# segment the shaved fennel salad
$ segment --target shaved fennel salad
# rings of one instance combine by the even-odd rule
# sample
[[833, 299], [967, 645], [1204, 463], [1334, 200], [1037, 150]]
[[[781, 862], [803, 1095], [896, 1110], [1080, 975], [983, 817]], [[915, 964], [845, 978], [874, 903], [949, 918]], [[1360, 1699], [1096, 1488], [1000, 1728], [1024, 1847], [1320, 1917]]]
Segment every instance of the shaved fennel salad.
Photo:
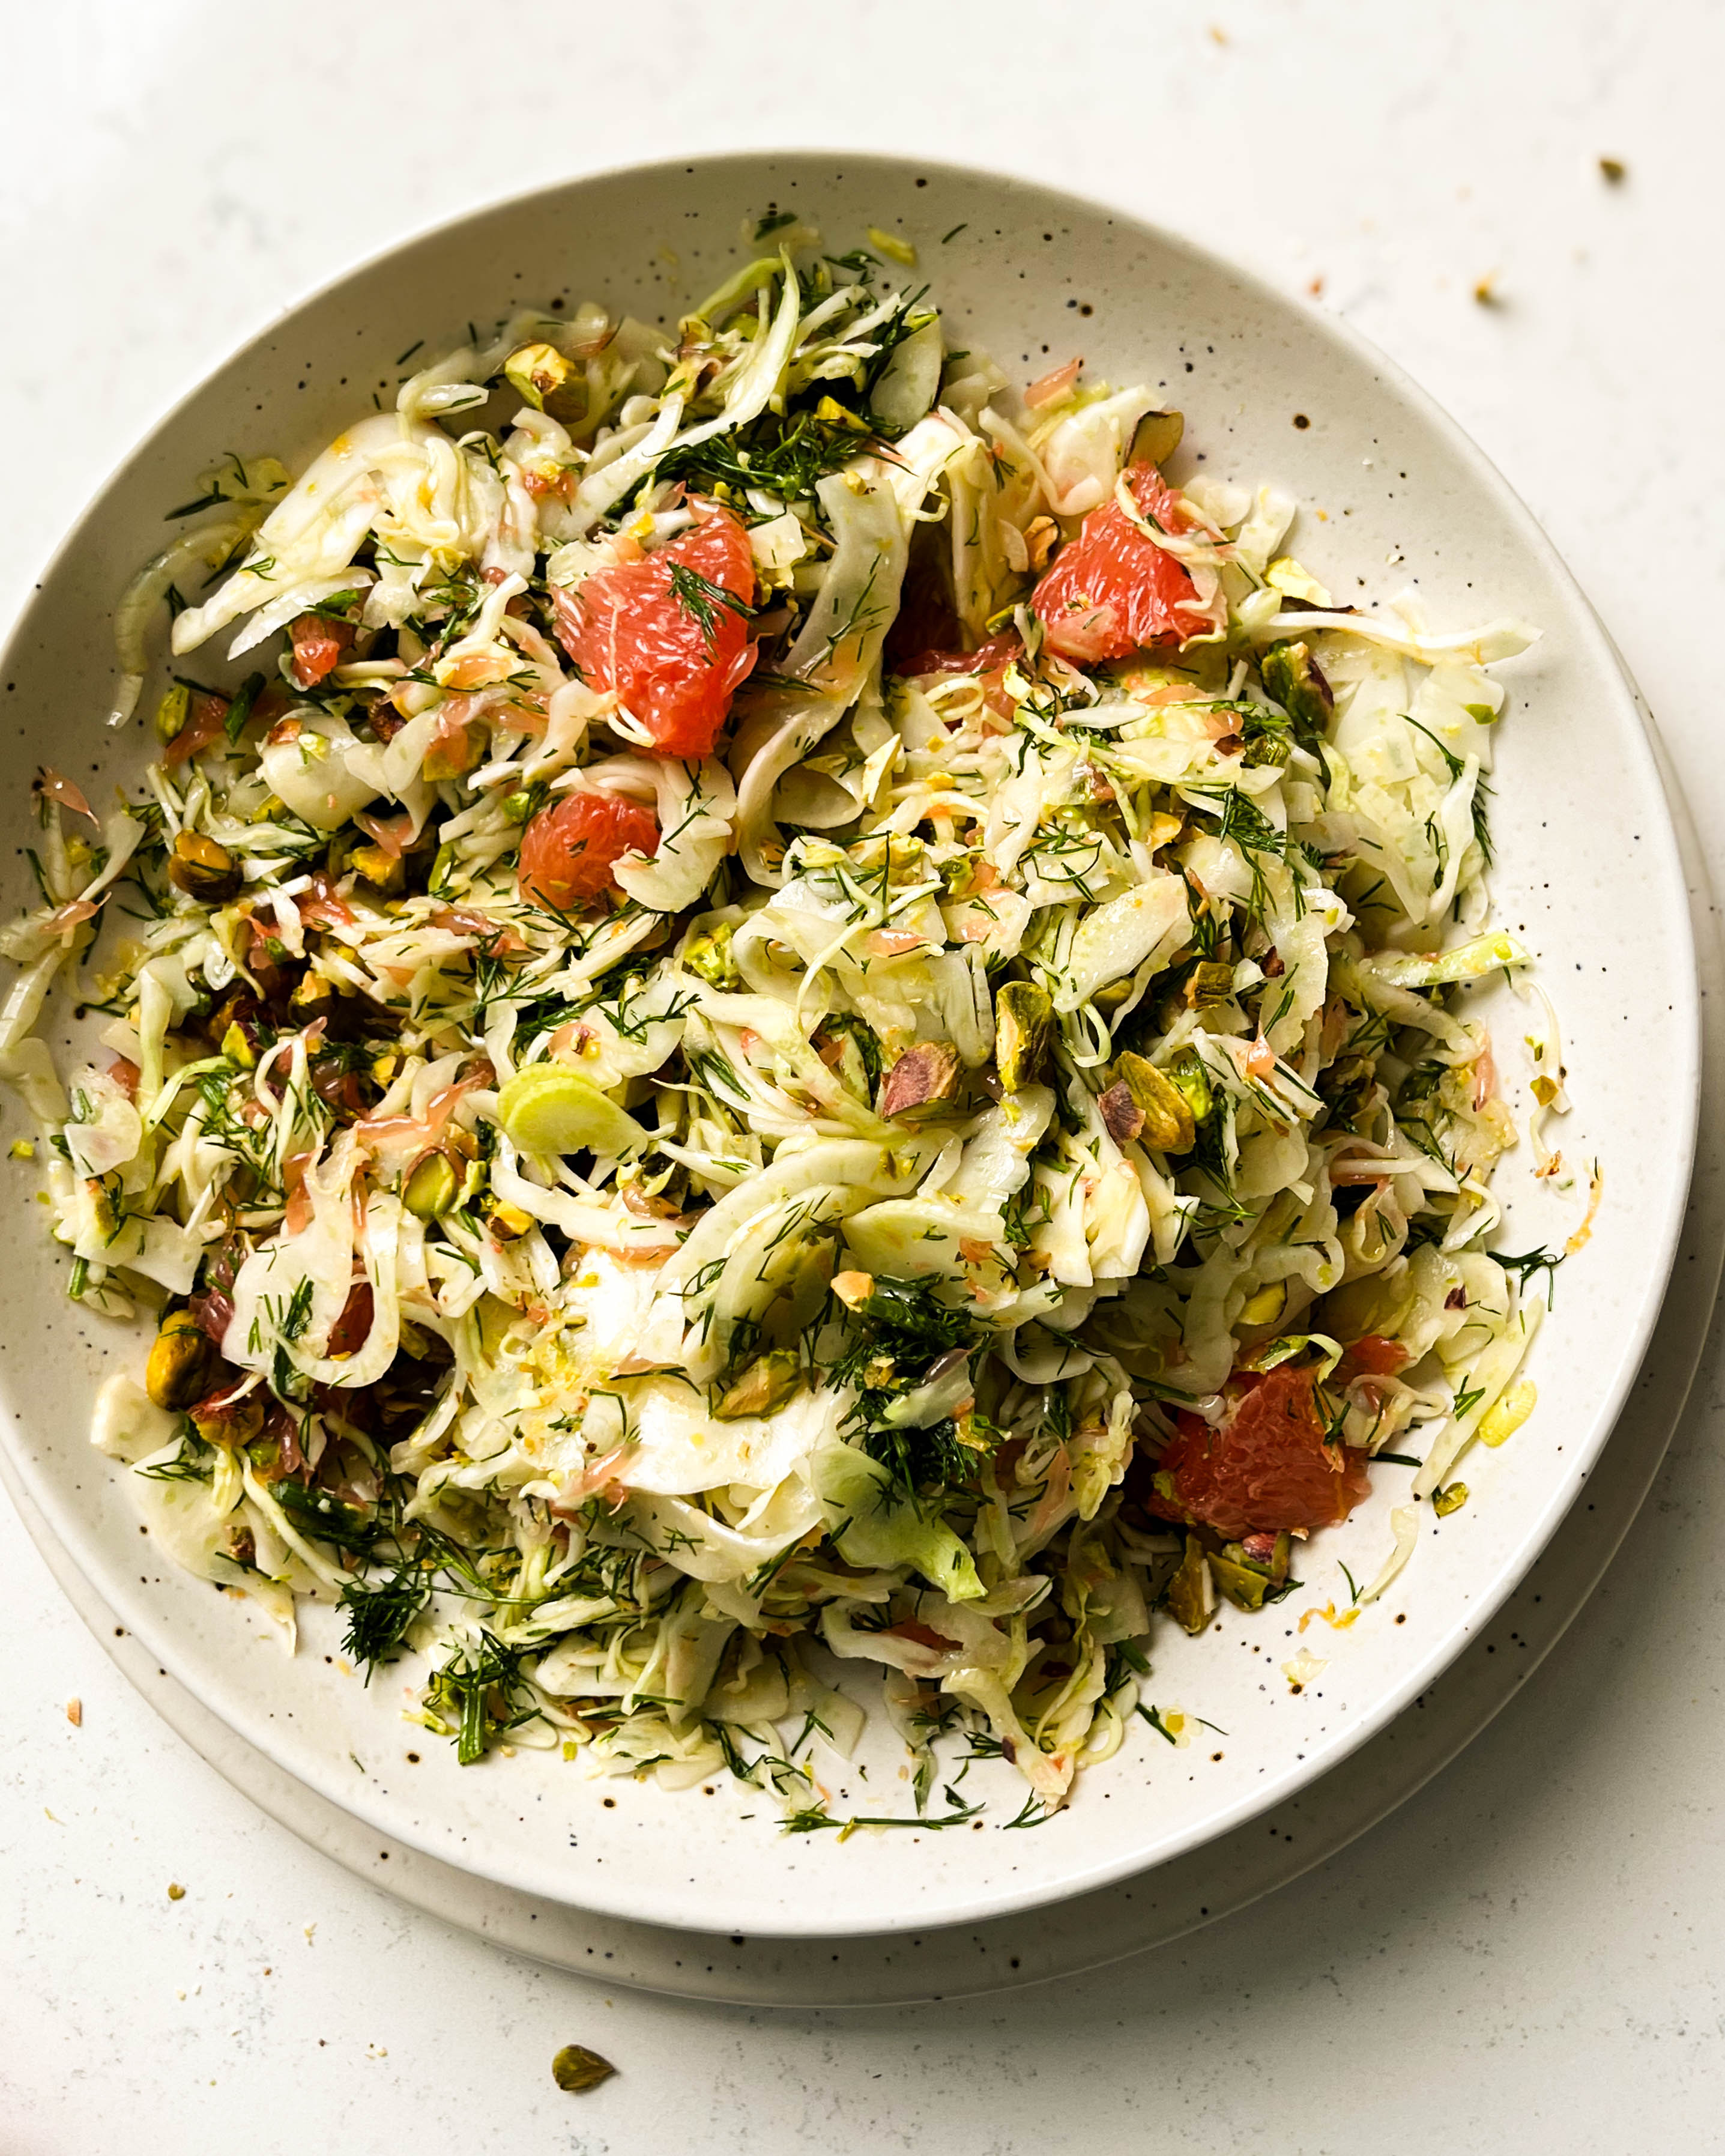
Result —
[[[177, 1561], [294, 1628], [299, 1597], [339, 1604], [347, 1656], [407, 1685], [407, 1712], [472, 1759], [524, 1744], [678, 1787], [729, 1770], [770, 1793], [793, 1827], [839, 1825], [825, 1784], [865, 1718], [837, 1673], [852, 1661], [912, 1752], [918, 1820], [968, 1818], [962, 1789], [929, 1815], [940, 1739], [1013, 1763], [1043, 1818], [1130, 1732], [1159, 1630], [1279, 1600], [1303, 1539], [1345, 1518], [1392, 1456], [1395, 1546], [1362, 1601], [1389, 1584], [1472, 1439], [1502, 1441], [1533, 1404], [1518, 1370], [1543, 1310], [1533, 1257], [1493, 1255], [1492, 1167], [1517, 1136], [1465, 989], [1528, 958], [1487, 917], [1487, 780], [1503, 661], [1534, 634], [1513, 621], [1439, 634], [1407, 598], [1386, 613], [1339, 603], [1285, 547], [1296, 505], [1273, 486], [1168, 476], [1183, 425], [1149, 388], [1090, 381], [1076, 359], [1026, 388], [947, 337], [899, 240], [828, 257], [811, 231], [768, 219], [765, 250], [672, 329], [582, 306], [525, 316], [423, 367], [304, 468], [233, 455], [209, 475], [120, 605], [119, 724], [143, 698], [149, 638], [172, 622], [146, 789], [106, 812], [51, 770], [38, 782], [39, 906], [3, 935], [15, 962], [0, 1065], [42, 1127], [53, 1223], [84, 1306], [157, 1326], [146, 1361], [103, 1389], [95, 1440], [130, 1467], [155, 1537]], [[104, 1055], [62, 1084], [34, 1026], [59, 977], [106, 1015]], [[1535, 1030], [1535, 1122], [1566, 1104], [1549, 1009]]]

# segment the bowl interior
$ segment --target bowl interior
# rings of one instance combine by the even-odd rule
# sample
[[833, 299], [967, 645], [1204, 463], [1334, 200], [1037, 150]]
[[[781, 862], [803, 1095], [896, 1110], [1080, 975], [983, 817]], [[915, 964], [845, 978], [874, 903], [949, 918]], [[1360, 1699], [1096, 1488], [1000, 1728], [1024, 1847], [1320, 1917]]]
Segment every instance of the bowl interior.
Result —
[[[1538, 624], [1543, 640], [1508, 668], [1494, 810], [1497, 916], [1531, 945], [1561, 1022], [1575, 1111], [1554, 1136], [1579, 1176], [1568, 1193], [1531, 1182], [1525, 1143], [1501, 1171], [1512, 1207], [1498, 1248], [1560, 1243], [1580, 1219], [1591, 1163], [1604, 1178], [1590, 1242], [1565, 1269], [1532, 1363], [1539, 1411], [1506, 1447], [1467, 1460], [1472, 1502], [1441, 1523], [1425, 1514], [1415, 1559], [1391, 1592], [1344, 1630], [1299, 1620], [1378, 1569], [1407, 1471], [1380, 1468], [1369, 1505], [1303, 1553], [1304, 1591], [1257, 1619], [1227, 1610], [1199, 1640], [1160, 1627], [1144, 1699], [1205, 1720], [1176, 1748], [1139, 1721], [1114, 1759], [1086, 1774], [1071, 1809], [1033, 1832], [1004, 1830], [1023, 1794], [1001, 1766], [973, 1769], [963, 1794], [989, 1797], [987, 1814], [954, 1830], [781, 1835], [769, 1799], [726, 1782], [678, 1796], [628, 1781], [594, 1782], [556, 1755], [526, 1752], [462, 1770], [448, 1749], [397, 1717], [407, 1689], [399, 1669], [364, 1685], [340, 1665], [328, 1614], [315, 1612], [292, 1658], [263, 1620], [156, 1557], [115, 1470], [86, 1443], [88, 1403], [100, 1377], [139, 1343], [65, 1299], [64, 1259], [38, 1232], [33, 1169], [8, 1162], [13, 1252], [0, 1348], [6, 1443], [53, 1528], [118, 1614], [182, 1682], [279, 1764], [384, 1831], [509, 1886], [625, 1917], [724, 1932], [840, 1933], [972, 1920], [1104, 1883], [1218, 1835], [1321, 1772], [1410, 1702], [1509, 1590], [1573, 1503], [1636, 1366], [1663, 1288], [1687, 1192], [1697, 1095], [1697, 1009], [1687, 906], [1661, 791], [1630, 693], [1584, 602], [1510, 491], [1452, 426], [1374, 353], [1234, 269], [1133, 220], [1037, 187], [934, 165], [812, 153], [704, 160], [579, 181], [484, 212], [393, 251], [294, 310], [192, 393], [103, 490], [43, 579], [5, 656], [1, 774], [15, 807], [7, 906], [26, 902], [26, 790], [44, 760], [79, 779], [136, 777], [146, 754], [141, 726], [107, 732], [112, 603], [196, 476], [230, 448], [301, 459], [398, 385], [407, 347], [446, 346], [525, 305], [598, 300], [671, 323], [745, 255], [745, 223], [781, 207], [816, 222], [836, 252], [879, 226], [912, 241], [955, 342], [982, 348], [1026, 379], [1077, 353], [1113, 381], [1152, 380], [1187, 414], [1185, 470], [1287, 485], [1306, 506], [1291, 543], [1333, 592], [1369, 604], [1415, 583], [1433, 625], [1459, 629], [1503, 613]], [[906, 1812], [901, 1753], [877, 1728], [859, 1765], [827, 1761], [839, 1812]], [[1526, 1121], [1521, 1004], [1503, 990], [1488, 1009], [1513, 1108]], [[1294, 1687], [1282, 1666], [1303, 1650], [1321, 1664]], [[58, 1048], [75, 1029], [66, 1012], [49, 1029]]]

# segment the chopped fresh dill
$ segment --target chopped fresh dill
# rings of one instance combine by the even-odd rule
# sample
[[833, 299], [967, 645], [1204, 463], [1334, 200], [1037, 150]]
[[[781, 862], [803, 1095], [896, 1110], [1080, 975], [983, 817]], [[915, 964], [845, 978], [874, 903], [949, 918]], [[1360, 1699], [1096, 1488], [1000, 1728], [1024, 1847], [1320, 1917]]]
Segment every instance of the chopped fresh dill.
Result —
[[670, 567], [671, 591], [685, 613], [695, 621], [709, 650], [714, 647], [719, 616], [724, 610], [746, 619], [754, 611], [750, 603], [688, 565], [678, 562]]

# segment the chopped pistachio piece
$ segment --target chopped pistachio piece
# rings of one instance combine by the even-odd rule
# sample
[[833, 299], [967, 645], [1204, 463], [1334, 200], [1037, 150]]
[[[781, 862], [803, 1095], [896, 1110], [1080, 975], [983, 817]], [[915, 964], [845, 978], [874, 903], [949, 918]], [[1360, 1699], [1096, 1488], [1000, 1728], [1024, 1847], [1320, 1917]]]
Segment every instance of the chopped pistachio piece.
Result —
[[779, 1290], [760, 1320], [764, 1341], [770, 1348], [783, 1349], [795, 1346], [817, 1317], [826, 1301], [837, 1251], [837, 1243], [827, 1237], [804, 1239], [786, 1272], [778, 1279]]
[[1501, 1445], [1529, 1418], [1538, 1401], [1537, 1388], [1532, 1381], [1523, 1381], [1511, 1387], [1480, 1421], [1476, 1433], [1488, 1448]]
[[411, 1172], [402, 1188], [402, 1202], [408, 1212], [423, 1221], [440, 1219], [452, 1209], [458, 1192], [458, 1181], [450, 1161], [443, 1152], [433, 1152], [423, 1158]]
[[1303, 745], [1309, 747], [1325, 735], [1333, 709], [1333, 690], [1305, 642], [1294, 640], [1273, 646], [1260, 660], [1260, 672], [1266, 687], [1289, 713]]
[[1195, 1635], [1203, 1630], [1214, 1610], [1214, 1600], [1203, 1546], [1195, 1535], [1188, 1535], [1182, 1559], [1165, 1591], [1166, 1607], [1187, 1633]]
[[1289, 762], [1292, 751], [1285, 733], [1275, 728], [1248, 729], [1241, 757], [1242, 764], [1247, 768], [1283, 767]]
[[155, 728], [159, 741], [165, 746], [174, 741], [187, 723], [191, 691], [184, 683], [175, 683], [166, 692], [158, 705], [155, 718]]
[[1434, 1491], [1432, 1502], [1434, 1510], [1440, 1517], [1449, 1516], [1466, 1506], [1470, 1494], [1468, 1485], [1456, 1481]]
[[1161, 469], [1179, 447], [1184, 434], [1184, 415], [1177, 410], [1148, 413], [1139, 423], [1131, 445], [1129, 461], [1134, 463], [1147, 460]]
[[1249, 1536], [1245, 1542], [1226, 1543], [1221, 1554], [1231, 1563], [1263, 1573], [1272, 1584], [1279, 1585], [1288, 1578], [1292, 1545], [1291, 1535], [1285, 1530], [1272, 1533], [1265, 1532]]
[[557, 2087], [565, 2092], [582, 2093], [591, 2091], [617, 2071], [609, 2061], [585, 2046], [573, 2045], [564, 2046], [556, 2053], [552, 2064], [553, 2076]]
[[732, 931], [729, 923], [720, 922], [709, 930], [694, 934], [682, 952], [682, 965], [723, 993], [733, 992], [741, 985], [741, 977], [732, 958]]
[[535, 1224], [533, 1217], [518, 1207], [503, 1201], [494, 1201], [487, 1216], [493, 1232], [503, 1240], [514, 1240], [527, 1233]]
[[1271, 588], [1319, 608], [1328, 609], [1333, 603], [1331, 594], [1296, 558], [1283, 555], [1269, 562], [1264, 579]]
[[256, 1052], [242, 1024], [236, 1019], [229, 1022], [223, 1033], [220, 1044], [220, 1051], [224, 1057], [244, 1070], [255, 1068], [257, 1060]]
[[1032, 983], [1016, 981], [1005, 983], [996, 995], [996, 1063], [1002, 1087], [1011, 1093], [1044, 1081], [1053, 1040], [1052, 1001], [1046, 991]]
[[1287, 1306], [1287, 1296], [1285, 1283], [1276, 1281], [1262, 1287], [1246, 1299], [1239, 1313], [1239, 1321], [1242, 1325], [1255, 1328], [1272, 1326], [1279, 1321]]
[[530, 405], [560, 420], [580, 418], [585, 406], [585, 381], [570, 361], [548, 342], [535, 342], [517, 348], [505, 362], [504, 372], [509, 382]]
[[1272, 1583], [1267, 1573], [1242, 1564], [1225, 1553], [1211, 1553], [1207, 1559], [1212, 1578], [1221, 1594], [1236, 1607], [1253, 1612], [1262, 1609], [1267, 1592]]
[[1185, 993], [1189, 1007], [1200, 1011], [1216, 1009], [1231, 999], [1233, 993], [1233, 965], [1226, 961], [1200, 961], [1195, 968], [1187, 982]]
[[188, 1308], [171, 1312], [163, 1320], [147, 1359], [145, 1389], [156, 1407], [180, 1412], [192, 1406], [207, 1390], [212, 1373], [212, 1345]]
[[823, 396], [816, 405], [816, 416], [826, 423], [865, 436], [869, 431], [868, 422], [830, 396]]
[[1098, 1098], [1098, 1106], [1104, 1127], [1117, 1142], [1122, 1143], [1137, 1140], [1144, 1131], [1146, 1120], [1144, 1111], [1134, 1097], [1129, 1086], [1122, 1081], [1105, 1090]]
[[717, 1419], [729, 1420], [768, 1415], [794, 1395], [802, 1383], [802, 1368], [800, 1355], [794, 1350], [781, 1349], [757, 1357], [721, 1397], [713, 1412]]
[[407, 864], [400, 855], [393, 855], [381, 845], [376, 844], [355, 846], [348, 856], [348, 867], [385, 896], [401, 896], [407, 891]]
[[1025, 529], [1024, 535], [1029, 569], [1037, 575], [1047, 567], [1054, 547], [1060, 536], [1059, 526], [1052, 518], [1045, 515], [1036, 517]]
[[473, 723], [458, 727], [453, 734], [435, 742], [425, 754], [422, 765], [422, 776], [431, 783], [464, 776], [477, 767], [487, 741], [484, 729]]
[[219, 1394], [196, 1403], [189, 1411], [196, 1432], [206, 1443], [232, 1447], [248, 1445], [261, 1435], [264, 1425], [265, 1395], [257, 1389], [235, 1399]]
[[243, 871], [233, 854], [212, 839], [196, 832], [182, 831], [176, 837], [167, 865], [168, 881], [177, 890], [207, 905], [221, 905], [237, 896], [243, 881]]
[[317, 973], [308, 971], [295, 985], [289, 998], [290, 1009], [295, 1016], [305, 1020], [328, 1014], [333, 1009], [336, 999], [335, 988], [330, 982]]
[[1210, 1116], [1214, 1102], [1213, 1091], [1202, 1061], [1196, 1050], [1189, 1046], [1176, 1052], [1164, 1066], [1157, 1066], [1181, 1096], [1195, 1127]]
[[1127, 1050], [1117, 1060], [1116, 1075], [1143, 1117], [1139, 1136], [1152, 1150], [1177, 1152], [1190, 1151], [1195, 1142], [1195, 1116], [1186, 1090], [1170, 1075], [1137, 1054]]
[[887, 1077], [882, 1092], [880, 1113], [889, 1121], [921, 1111], [932, 1109], [951, 1099], [957, 1091], [961, 1067], [957, 1051], [947, 1043], [918, 1043], [899, 1058]]

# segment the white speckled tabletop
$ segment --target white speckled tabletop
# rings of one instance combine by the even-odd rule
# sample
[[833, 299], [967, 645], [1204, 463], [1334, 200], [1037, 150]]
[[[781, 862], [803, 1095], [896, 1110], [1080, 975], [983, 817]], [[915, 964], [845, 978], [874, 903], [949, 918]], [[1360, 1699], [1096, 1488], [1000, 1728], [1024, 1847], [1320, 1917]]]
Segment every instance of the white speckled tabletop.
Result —
[[[0, 612], [8, 614], [69, 518], [138, 433], [243, 336], [347, 263], [465, 205], [578, 170], [687, 149], [830, 141], [1009, 167], [1118, 201], [1306, 291], [1386, 346], [1477, 436], [1569, 556], [1658, 714], [1703, 840], [1725, 826], [1707, 660], [1725, 606], [1725, 445], [1714, 379], [1725, 308], [1716, 268], [1721, 200], [1714, 88], [1725, 62], [1725, 13], [1710, 0], [1671, 0], [1646, 18], [1592, 0], [1358, 8], [1344, 0], [1096, 0], [1072, 11], [962, 0], [857, 0], [842, 11], [663, 0], [650, 12], [493, 5], [218, 7], [210, 0], [11, 2], [0, 100], [8, 500], [0, 533]], [[8, 1747], [0, 1758], [0, 2156], [195, 2149], [400, 2151], [430, 2133], [463, 2152], [857, 2149], [1226, 2148], [1247, 2138], [1294, 2152], [1626, 2150], [1715, 2143], [1725, 1909], [1722, 1830], [1725, 1361], [1716, 1337], [1656, 1489], [1599, 1594], [1542, 1669], [1469, 1753], [1385, 1825], [1268, 1902], [1127, 1965], [1061, 1986], [944, 2006], [817, 2015], [678, 2005], [545, 1972], [399, 1906], [271, 1825], [161, 1724], [85, 1632], [3, 1502], [0, 1562], [13, 1614]], [[571, 2041], [605, 2051], [622, 2071], [585, 2098], [556, 2091], [548, 2061]]]

